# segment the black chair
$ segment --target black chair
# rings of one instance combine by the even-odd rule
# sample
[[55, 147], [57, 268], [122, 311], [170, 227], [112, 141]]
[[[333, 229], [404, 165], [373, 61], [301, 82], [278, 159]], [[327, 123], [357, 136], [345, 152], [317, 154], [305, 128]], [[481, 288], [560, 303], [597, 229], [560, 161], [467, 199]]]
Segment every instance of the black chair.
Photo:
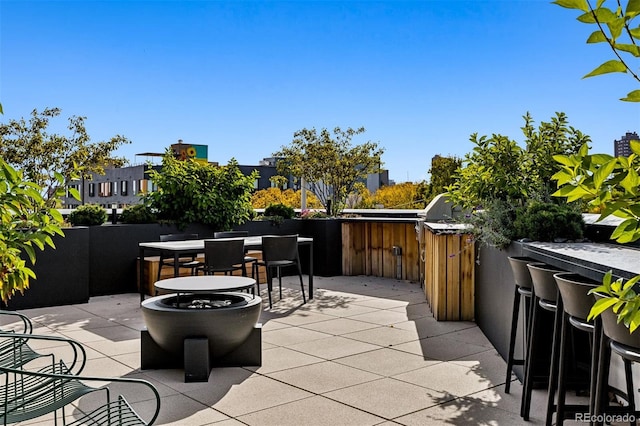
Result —
[[[160, 261], [158, 267], [157, 282], [161, 279], [162, 268], [166, 266], [175, 267], [174, 262], [174, 257], [172, 253], [167, 251], [161, 251], [160, 256]], [[186, 257], [181, 257], [179, 260], [179, 268], [186, 268], [191, 270], [191, 274], [193, 275], [198, 267], [202, 266], [202, 263], [196, 260], [196, 254]], [[167, 234], [163, 235], [160, 235], [160, 241], [163, 242], [176, 241], [195, 240], [199, 239], [198, 234]]]
[[204, 245], [205, 257], [204, 264], [196, 270], [201, 271], [206, 275], [214, 275], [217, 273], [224, 273], [224, 275], [229, 275], [238, 270], [242, 271], [244, 276], [246, 276], [246, 270], [244, 262], [244, 240], [241, 238], [221, 238], [219, 239], [205, 240]]
[[[631, 424], [636, 424], [635, 420], [640, 416], [640, 412], [636, 411], [635, 399], [634, 395], [636, 391], [633, 383], [632, 364], [640, 362], [640, 332], [636, 331], [632, 334], [622, 322], [618, 323], [617, 316], [611, 309], [606, 309], [600, 316], [603, 333], [601, 337], [598, 358], [598, 369], [594, 413], [597, 417], [603, 414], [630, 414]], [[611, 356], [612, 352], [618, 355], [623, 359], [626, 389], [626, 393], [610, 387], [608, 383]], [[627, 405], [620, 407], [608, 407], [608, 389], [627, 401]], [[595, 294], [596, 301], [601, 296]]]
[[[590, 310], [594, 302], [593, 296], [587, 293], [599, 284], [573, 273], [566, 272], [555, 274], [555, 278], [561, 298], [563, 307], [558, 361], [559, 371], [557, 382], [557, 402], [555, 406], [556, 416], [556, 425], [562, 425], [566, 417], [565, 411], [570, 411], [574, 416], [577, 412], [592, 414], [595, 408], [596, 383], [600, 334], [601, 323], [587, 320]], [[566, 406], [566, 391], [568, 359], [566, 355], [568, 348], [576, 348], [575, 342], [571, 341], [569, 337], [569, 331], [579, 330], [588, 334], [591, 352], [589, 372], [589, 404]], [[549, 393], [552, 397], [555, 393], [555, 380], [550, 380]], [[551, 424], [551, 417], [548, 406], [548, 413], [547, 424]], [[574, 353], [573, 365], [576, 362]], [[553, 398], [550, 399], [553, 404]], [[552, 414], [554, 406], [551, 410]]]
[[304, 291], [303, 281], [298, 250], [298, 235], [290, 235], [286, 236], [262, 236], [262, 251], [263, 257], [261, 261], [254, 263], [254, 276], [258, 277], [256, 284], [259, 293], [259, 276], [257, 272], [259, 266], [265, 266], [266, 272], [270, 309], [272, 306], [272, 298], [271, 296], [273, 275], [272, 270], [276, 270], [279, 283], [279, 289], [280, 299], [282, 299], [282, 291], [281, 268], [296, 266], [298, 274], [304, 303], [306, 303], [306, 299]]
[[508, 257], [513, 273], [515, 286], [514, 287], [514, 296], [508, 354], [505, 387], [505, 393], [510, 393], [511, 378], [514, 366], [524, 365], [527, 347], [523, 344], [523, 359], [515, 359], [515, 346], [520, 313], [520, 306], [523, 302], [525, 308], [524, 321], [524, 342], [527, 343], [529, 335], [529, 327], [530, 307], [532, 295], [532, 286], [531, 277], [526, 264], [536, 261], [528, 257]]
[[[223, 238], [241, 238], [248, 237], [248, 231], [220, 231], [214, 233], [214, 239]], [[253, 264], [259, 260], [255, 257], [247, 256], [245, 251], [243, 276], [247, 276], [246, 267], [247, 263], [251, 265], [252, 278], [255, 278]]]
[[[534, 370], [533, 366], [539, 360], [535, 359], [542, 356], [541, 360], [550, 359], [551, 370], [549, 374], [549, 381], [557, 379], [557, 371], [552, 370], [558, 355], [554, 347], [556, 343], [552, 344], [551, 355], [540, 351], [538, 335], [536, 331], [539, 326], [540, 314], [544, 311], [553, 312], [554, 318], [553, 343], [559, 341], [561, 316], [557, 312], [562, 309], [554, 274], [564, 272], [547, 265], [539, 263], [535, 264], [531, 263], [527, 266], [531, 275], [533, 290], [532, 309], [530, 322], [529, 337], [525, 367], [524, 382], [521, 405], [521, 415], [525, 421], [529, 420], [532, 392], [534, 383]], [[553, 401], [553, 394], [550, 399]]]

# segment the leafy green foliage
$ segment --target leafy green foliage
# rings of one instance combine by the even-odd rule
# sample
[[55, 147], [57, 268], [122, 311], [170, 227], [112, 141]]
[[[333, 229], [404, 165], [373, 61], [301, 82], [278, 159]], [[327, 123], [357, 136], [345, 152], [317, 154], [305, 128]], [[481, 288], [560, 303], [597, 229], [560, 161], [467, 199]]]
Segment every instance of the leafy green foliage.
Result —
[[516, 239], [522, 238], [526, 238], [537, 241], [553, 242], [559, 240], [578, 240], [583, 238], [584, 234], [585, 224], [581, 212], [572, 205], [536, 202], [531, 202], [526, 207], [519, 209], [516, 213], [516, 217], [514, 224]]
[[[17, 292], [23, 293], [29, 286], [30, 280], [36, 278], [33, 270], [28, 267], [22, 256], [25, 253], [32, 265], [36, 260], [36, 248], [42, 250], [47, 246], [55, 248], [52, 237], [54, 235], [64, 236], [61, 229], [63, 219], [60, 213], [55, 209], [48, 207], [46, 200], [41, 193], [42, 188], [36, 184], [24, 180], [22, 172], [16, 170], [0, 158], [0, 299], [6, 303]], [[57, 174], [53, 177], [59, 181], [58, 190], [53, 193], [51, 197], [61, 197], [65, 192], [60, 185], [63, 179], [62, 175]]]
[[285, 219], [291, 219], [295, 216], [295, 212], [293, 208], [283, 204], [272, 204], [267, 207], [264, 212], [264, 216], [279, 216]]
[[78, 207], [71, 212], [68, 217], [68, 221], [75, 226], [96, 226], [105, 223], [107, 216], [106, 210], [102, 207], [96, 204], [85, 204]]
[[[640, 82], [640, 77], [629, 64], [628, 55], [635, 59], [631, 62], [637, 64], [637, 60], [640, 56], [640, 47], [638, 43], [640, 39], [640, 27], [633, 27], [633, 21], [640, 13], [640, 0], [628, 0], [625, 7], [623, 0], [618, 0], [615, 11], [604, 6], [605, 0], [597, 0], [595, 9], [588, 0], [557, 0], [552, 2], [565, 8], [574, 9], [584, 12], [576, 19], [580, 22], [597, 26], [597, 30], [588, 37], [587, 43], [607, 43], [617, 58], [603, 63], [587, 74], [583, 78], [618, 72], [630, 74], [636, 81]], [[633, 90], [620, 100], [632, 102], [640, 102], [640, 90]]]
[[524, 116], [525, 124], [522, 128], [525, 139], [525, 148], [521, 147], [514, 141], [503, 135], [494, 134], [490, 137], [473, 134], [470, 141], [475, 145], [472, 152], [466, 155], [456, 175], [456, 181], [447, 188], [447, 196], [450, 201], [472, 212], [460, 220], [472, 225], [477, 239], [482, 243], [497, 247], [505, 247], [516, 236], [515, 227], [516, 211], [525, 207], [532, 201], [551, 202], [554, 185], [552, 178], [560, 167], [554, 160], [554, 155], [567, 155], [577, 152], [581, 146], [589, 142], [589, 137], [569, 125], [566, 114], [559, 112], [548, 122], [541, 122], [537, 130], [529, 113]]
[[128, 207], [123, 210], [120, 216], [121, 222], [129, 224], [139, 224], [154, 223], [158, 220], [155, 214], [145, 203], [133, 205]]
[[[632, 154], [628, 157], [614, 158], [606, 154], [589, 154], [586, 143], [575, 155], [558, 155], [553, 158], [563, 167], [554, 176], [559, 188], [553, 195], [560, 197], [565, 197], [569, 202], [586, 201], [592, 210], [600, 211], [600, 220], [610, 215], [621, 217], [623, 221], [614, 231], [611, 238], [620, 243], [634, 242], [640, 239], [640, 181], [639, 177], [640, 159], [640, 141], [631, 141]], [[628, 72], [636, 81], [640, 82], [640, 78], [627, 63], [622, 54], [629, 54], [636, 58], [640, 57], [640, 46], [636, 43], [640, 38], [640, 26], [633, 28], [632, 21], [640, 15], [640, 0], [627, 0], [625, 8], [623, 0], [618, 0], [616, 11], [604, 7], [605, 0], [597, 0], [595, 8], [586, 0], [557, 0], [553, 2], [565, 8], [578, 9], [584, 13], [577, 18], [580, 22], [597, 25], [598, 29], [589, 36], [587, 43], [608, 43], [617, 59], [605, 62], [584, 77], [589, 77], [612, 72]], [[593, 290], [604, 296], [595, 303], [591, 310], [590, 316], [595, 317], [610, 307], [632, 332], [640, 325], [640, 295], [636, 295], [633, 289], [640, 276], [636, 276], [625, 284], [621, 280], [611, 283], [612, 276], [610, 272], [604, 277], [603, 285]], [[621, 101], [640, 102], [640, 90], [633, 90]], [[620, 43], [619, 39], [624, 33], [630, 43]]]
[[[123, 144], [130, 142], [120, 134], [107, 141], [92, 143], [85, 127], [85, 117], [72, 116], [69, 120], [68, 129], [72, 132], [70, 136], [47, 133], [50, 120], [60, 115], [60, 108], [46, 108], [42, 113], [34, 109], [28, 122], [24, 120], [11, 120], [6, 124], [0, 124], [0, 155], [6, 162], [23, 171], [27, 180], [43, 188], [43, 196], [52, 203], [56, 201], [56, 197], [50, 197], [59, 188], [67, 186], [71, 180], [81, 177], [90, 178], [91, 173], [104, 174], [104, 167], [108, 165], [119, 166], [125, 163], [125, 159], [113, 157], [112, 153]], [[54, 174], [59, 172], [63, 177], [61, 183]]]
[[338, 214], [344, 209], [347, 196], [354, 191], [359, 180], [366, 179], [367, 174], [380, 171], [382, 150], [376, 143], [370, 142], [351, 147], [352, 138], [364, 132], [363, 126], [356, 130], [349, 128], [344, 131], [337, 126], [333, 131], [333, 137], [327, 129], [322, 129], [319, 134], [315, 128], [297, 131], [291, 144], [274, 153], [274, 156], [283, 158], [278, 164], [279, 173], [286, 174], [290, 173], [297, 178], [304, 178], [330, 215], [334, 216]]
[[640, 275], [632, 278], [625, 283], [621, 278], [612, 282], [612, 272], [610, 271], [605, 274], [602, 285], [590, 290], [589, 294], [595, 293], [604, 296], [596, 301], [590, 311], [588, 318], [590, 320], [599, 316], [603, 312], [608, 309], [612, 309], [617, 315], [618, 323], [623, 322], [625, 326], [629, 328], [631, 334], [640, 326], [640, 295], [637, 294], [634, 287], [640, 280]]
[[254, 182], [258, 176], [257, 171], [246, 177], [240, 170], [237, 163], [233, 158], [226, 166], [216, 166], [200, 163], [193, 160], [177, 160], [168, 150], [163, 159], [161, 171], [153, 170], [149, 172], [150, 179], [157, 185], [158, 190], [145, 195], [145, 200], [151, 208], [158, 212], [158, 219], [175, 221], [182, 230], [190, 223], [199, 223], [212, 226], [215, 230], [227, 230], [248, 220], [253, 212], [250, 201]]
[[[561, 169], [554, 176], [559, 188], [554, 195], [560, 197], [566, 197], [569, 202], [585, 201], [593, 208], [597, 207], [601, 211], [599, 221], [611, 215], [624, 219], [613, 232], [611, 238], [620, 243], [636, 242], [640, 237], [640, 141], [631, 141], [632, 154], [628, 157], [613, 157], [607, 154], [589, 154], [588, 146], [584, 145], [576, 154], [554, 156], [555, 160], [561, 165]], [[640, 323], [640, 297], [633, 289], [633, 285], [640, 279], [638, 275], [624, 284], [621, 279], [612, 283], [610, 272], [603, 281], [603, 285], [593, 290], [605, 296], [597, 301], [592, 308], [590, 315], [594, 317], [611, 307], [632, 333]]]
[[423, 198], [426, 203], [427, 203], [436, 196], [445, 192], [446, 192], [446, 188], [454, 183], [456, 178], [455, 176], [457, 171], [462, 165], [462, 159], [455, 157], [446, 157], [437, 155], [432, 159], [430, 173], [431, 177], [428, 192]]
[[632, 154], [628, 157], [615, 157], [605, 154], [589, 154], [587, 145], [581, 148], [578, 153], [571, 155], [558, 155], [554, 157], [562, 168], [552, 177], [557, 181], [559, 189], [552, 195], [559, 197], [566, 197], [568, 202], [585, 201], [592, 207], [598, 207], [601, 212], [599, 220], [611, 215], [624, 219], [622, 223], [613, 231], [612, 238], [621, 243], [631, 242], [640, 239], [640, 169], [640, 141], [631, 141]]

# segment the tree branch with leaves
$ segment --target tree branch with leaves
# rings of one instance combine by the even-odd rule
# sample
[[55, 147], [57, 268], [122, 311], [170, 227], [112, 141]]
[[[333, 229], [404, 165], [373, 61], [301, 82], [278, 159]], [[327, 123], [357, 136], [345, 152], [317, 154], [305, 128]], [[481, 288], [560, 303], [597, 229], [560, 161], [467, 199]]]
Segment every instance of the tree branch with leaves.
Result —
[[[68, 136], [48, 132], [50, 121], [62, 114], [59, 108], [47, 108], [40, 113], [34, 108], [28, 121], [24, 119], [10, 121], [0, 125], [0, 156], [7, 162], [24, 173], [25, 179], [36, 184], [42, 188], [44, 197], [51, 205], [58, 200], [54, 195], [59, 188], [64, 188], [73, 180], [79, 177], [90, 178], [93, 173], [104, 174], [104, 168], [108, 166], [120, 167], [126, 163], [125, 158], [113, 157], [113, 152], [122, 145], [131, 142], [123, 136], [117, 135], [107, 141], [91, 142], [85, 124], [86, 117], [69, 117], [67, 129], [72, 133]], [[56, 176], [56, 172], [63, 177], [61, 182]]]
[[349, 128], [345, 130], [335, 127], [332, 135], [325, 127], [318, 133], [315, 128], [309, 129], [305, 128], [294, 133], [293, 142], [288, 146], [284, 146], [273, 155], [281, 158], [277, 166], [280, 174], [290, 174], [297, 178], [304, 178], [309, 185], [311, 190], [319, 199], [330, 216], [335, 216], [345, 208], [347, 196], [354, 191], [358, 182], [366, 179], [368, 174], [379, 172], [381, 165], [381, 157], [384, 151], [377, 143], [369, 141], [360, 145], [352, 146], [351, 142], [354, 137], [365, 132], [364, 127], [356, 129]]
[[[554, 195], [566, 198], [568, 202], [582, 201], [601, 210], [599, 221], [611, 215], [622, 219], [610, 237], [620, 243], [634, 242], [640, 239], [640, 141], [632, 140], [630, 146], [632, 153], [627, 157], [613, 157], [607, 154], [590, 154], [586, 144], [574, 155], [560, 155], [553, 157], [562, 167], [554, 176], [559, 188]], [[577, 18], [581, 22], [598, 25], [598, 29], [589, 36], [587, 43], [595, 43], [606, 42], [615, 54], [617, 59], [607, 61], [585, 76], [589, 77], [614, 72], [627, 73], [640, 83], [640, 78], [624, 58], [622, 54], [630, 54], [635, 58], [640, 57], [640, 49], [637, 42], [640, 38], [640, 26], [633, 27], [632, 22], [640, 13], [640, 0], [628, 0], [625, 7], [621, 1], [617, 0], [616, 11], [603, 7], [605, 0], [597, 0], [595, 9], [588, 0], [557, 0], [553, 2], [565, 8], [582, 10], [583, 14]], [[640, 276], [636, 276], [626, 282], [621, 278], [614, 281], [610, 271], [605, 276], [601, 285], [590, 291], [595, 292], [605, 297], [598, 299], [590, 311], [589, 319], [595, 318], [608, 309], [612, 309], [619, 321], [624, 323], [632, 333], [640, 326], [640, 295], [636, 289]], [[634, 90], [620, 100], [640, 103], [640, 90]], [[619, 39], [623, 34], [629, 39], [629, 43], [620, 43]]]
[[[628, 0], [625, 7], [622, 1], [617, 0], [615, 11], [604, 6], [605, 0], [597, 0], [594, 8], [589, 0], [557, 0], [552, 3], [566, 8], [579, 10], [583, 12], [577, 19], [579, 22], [596, 25], [598, 29], [593, 32], [587, 39], [587, 43], [607, 43], [617, 58], [605, 62], [583, 77], [584, 78], [617, 72], [628, 74], [640, 84], [640, 75], [629, 65], [628, 54], [636, 59], [634, 63], [637, 67], [637, 58], [640, 58], [640, 47], [638, 43], [640, 39], [640, 26], [633, 27], [633, 21], [640, 13], [640, 0]], [[621, 101], [640, 102], [640, 89], [631, 91]]]

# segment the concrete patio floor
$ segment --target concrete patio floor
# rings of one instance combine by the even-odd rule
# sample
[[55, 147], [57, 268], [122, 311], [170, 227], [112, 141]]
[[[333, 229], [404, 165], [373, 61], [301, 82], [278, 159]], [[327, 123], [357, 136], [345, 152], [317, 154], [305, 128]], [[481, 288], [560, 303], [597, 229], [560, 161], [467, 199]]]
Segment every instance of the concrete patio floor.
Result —
[[[510, 395], [504, 393], [506, 364], [476, 325], [472, 322], [436, 322], [418, 284], [382, 278], [341, 276], [315, 279], [315, 298], [304, 306], [295, 279], [285, 278], [284, 299], [280, 300], [274, 290], [274, 307], [270, 311], [263, 285], [263, 363], [262, 367], [214, 368], [207, 383], [185, 383], [183, 370], [140, 370], [140, 330], [144, 327], [137, 294], [95, 297], [87, 304], [21, 311], [33, 319], [38, 334], [62, 335], [82, 342], [87, 349], [88, 361], [83, 374], [100, 376], [143, 378], [155, 384], [162, 397], [162, 406], [157, 425], [395, 425], [497, 425], [544, 424], [546, 391], [534, 391], [530, 422], [524, 422], [519, 415], [521, 384], [515, 379]], [[116, 390], [124, 394], [137, 411], [147, 416], [151, 409], [150, 395], [134, 393], [120, 386]], [[52, 415], [23, 424], [52, 425]], [[90, 398], [85, 396], [77, 405], [82, 409]]]

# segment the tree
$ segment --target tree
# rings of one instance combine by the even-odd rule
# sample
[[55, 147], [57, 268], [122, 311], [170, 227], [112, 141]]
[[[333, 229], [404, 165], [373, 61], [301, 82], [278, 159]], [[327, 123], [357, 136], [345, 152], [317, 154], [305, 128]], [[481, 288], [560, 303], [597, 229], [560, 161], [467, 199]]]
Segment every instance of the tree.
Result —
[[278, 164], [279, 172], [284, 175], [289, 173], [298, 178], [304, 178], [310, 186], [311, 190], [321, 202], [329, 215], [334, 216], [340, 213], [344, 209], [347, 197], [354, 189], [359, 180], [366, 179], [367, 175], [379, 171], [381, 164], [381, 156], [385, 150], [378, 147], [378, 143], [368, 142], [352, 147], [351, 142], [353, 137], [366, 131], [363, 127], [356, 130], [349, 128], [343, 131], [339, 126], [333, 130], [333, 137], [328, 130], [324, 128], [318, 133], [315, 128], [309, 129], [305, 128], [294, 133], [294, 139], [290, 145], [282, 148], [274, 156], [283, 158]]
[[403, 182], [398, 184], [385, 186], [378, 189], [373, 196], [375, 204], [382, 205], [386, 208], [391, 209], [420, 209], [426, 207], [426, 203], [421, 197], [420, 190], [422, 183]]
[[[120, 134], [107, 141], [92, 143], [85, 127], [86, 117], [73, 116], [68, 119], [69, 123], [67, 127], [72, 134], [68, 136], [53, 134], [49, 134], [47, 130], [50, 120], [60, 115], [61, 111], [57, 108], [46, 108], [42, 113], [34, 109], [28, 122], [23, 119], [10, 121], [6, 124], [0, 124], [0, 156], [7, 162], [24, 173], [26, 180], [34, 183], [43, 189], [43, 195], [50, 206], [57, 200], [54, 196], [58, 188], [65, 188], [74, 177], [89, 178], [92, 173], [104, 174], [104, 167], [109, 165], [118, 167], [125, 164], [125, 159], [111, 156], [113, 152], [122, 145], [131, 142]], [[62, 182], [55, 178], [55, 173], [60, 173], [63, 178]]]
[[256, 171], [246, 177], [240, 170], [237, 162], [234, 158], [225, 166], [218, 166], [200, 163], [191, 159], [177, 160], [168, 149], [163, 158], [161, 171], [151, 170], [149, 174], [151, 181], [157, 185], [158, 190], [145, 195], [144, 202], [158, 212], [158, 218], [175, 221], [181, 229], [192, 223], [199, 223], [212, 226], [215, 230], [229, 230], [234, 226], [245, 222], [250, 218], [252, 211], [250, 200], [254, 182], [259, 177]]
[[[41, 187], [32, 182], [25, 181], [22, 173], [16, 170], [0, 158], [0, 299], [6, 303], [17, 292], [23, 293], [29, 286], [30, 279], [35, 279], [35, 275], [22, 257], [23, 253], [27, 255], [32, 265], [36, 260], [36, 248], [43, 250], [46, 246], [55, 247], [51, 236], [56, 235], [65, 236], [60, 229], [64, 219], [56, 209], [48, 207], [45, 199], [41, 194]], [[63, 188], [59, 187], [53, 197], [61, 197], [64, 193]], [[55, 174], [53, 179], [64, 180], [60, 174]]]
[[[251, 198], [251, 204], [254, 209], [262, 209], [267, 207], [272, 204], [284, 204], [296, 208], [301, 208], [301, 190], [295, 191], [291, 189], [284, 190], [275, 187], [271, 187], [254, 192]], [[307, 207], [313, 209], [322, 207], [322, 205], [317, 198], [311, 193], [307, 191]]]
[[[640, 77], [629, 65], [625, 58], [630, 55], [636, 58], [640, 58], [640, 48], [637, 43], [640, 39], [640, 27], [632, 28], [632, 22], [640, 13], [640, 0], [627, 0], [625, 8], [622, 1], [618, 0], [615, 11], [604, 6], [605, 0], [597, 0], [595, 9], [588, 0], [557, 0], [552, 3], [566, 8], [579, 10], [584, 12], [576, 19], [583, 23], [596, 25], [598, 29], [588, 37], [587, 43], [607, 43], [613, 52], [616, 58], [605, 62], [583, 77], [584, 78], [616, 72], [627, 73], [639, 83]], [[640, 89], [631, 91], [625, 98], [620, 99], [624, 101], [640, 102]], [[624, 41], [620, 42], [621, 37]]]
[[447, 197], [454, 203], [464, 208], [477, 211], [468, 220], [473, 227], [477, 238], [483, 243], [494, 246], [501, 247], [508, 245], [515, 234], [514, 222], [518, 211], [523, 209], [531, 201], [552, 202], [552, 176], [561, 168], [553, 159], [553, 155], [569, 155], [578, 151], [580, 146], [590, 142], [590, 138], [569, 125], [565, 113], [559, 113], [549, 122], [541, 122], [537, 130], [533, 125], [533, 121], [528, 113], [524, 116], [525, 124], [522, 130], [526, 139], [524, 149], [506, 136], [495, 134], [490, 137], [472, 135], [471, 140], [474, 145], [473, 151], [465, 156], [462, 166], [457, 173], [456, 180], [448, 189]]
[[428, 202], [436, 196], [445, 192], [447, 187], [455, 182], [455, 173], [462, 165], [462, 159], [455, 157], [444, 157], [437, 154], [432, 160], [429, 172], [431, 176], [429, 190], [425, 198], [425, 202]]

